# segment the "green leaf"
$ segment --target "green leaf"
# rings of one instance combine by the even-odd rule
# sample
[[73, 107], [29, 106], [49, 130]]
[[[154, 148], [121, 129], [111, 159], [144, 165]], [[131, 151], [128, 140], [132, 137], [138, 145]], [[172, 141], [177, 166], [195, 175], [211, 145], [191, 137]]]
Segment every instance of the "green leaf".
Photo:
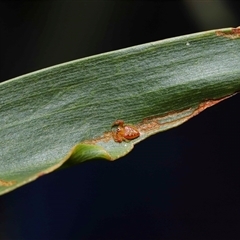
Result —
[[[131, 151], [134, 145], [151, 135], [178, 126], [203, 110], [234, 94], [240, 90], [240, 28], [227, 28], [188, 35], [145, 44], [69, 62], [48, 68], [15, 78], [0, 84], [1, 103], [0, 114], [0, 142], [1, 146], [0, 165], [0, 195], [8, 192], [18, 187], [60, 167], [65, 167], [93, 159], [105, 159], [111, 161], [118, 159]], [[119, 143], [113, 140], [111, 126], [116, 119], [123, 119], [125, 123], [134, 125], [140, 133], [140, 137]]]

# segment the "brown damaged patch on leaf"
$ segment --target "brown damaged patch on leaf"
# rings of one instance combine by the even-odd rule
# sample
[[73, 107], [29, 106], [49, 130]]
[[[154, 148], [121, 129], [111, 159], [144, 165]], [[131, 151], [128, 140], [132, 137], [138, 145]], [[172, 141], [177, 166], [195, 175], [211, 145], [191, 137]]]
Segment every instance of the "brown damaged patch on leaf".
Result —
[[194, 112], [192, 117], [196, 116], [197, 115], [203, 111], [207, 108], [208, 108], [216, 104], [217, 104], [222, 101], [229, 98], [230, 97], [231, 97], [236, 94], [232, 94], [232, 95], [227, 96], [223, 98], [215, 100], [209, 100], [200, 104], [199, 106]]
[[222, 31], [216, 31], [216, 35], [218, 36], [222, 36], [232, 39], [240, 38], [240, 26], [236, 27], [238, 28], [233, 28], [229, 31], [224, 32]]
[[[232, 94], [232, 95], [224, 97], [224, 98], [213, 100], [208, 100], [204, 102], [199, 104], [199, 106], [195, 109], [187, 109], [182, 111], [176, 112], [172, 112], [164, 116], [145, 119], [144, 118], [143, 122], [137, 125], [137, 129], [142, 133], [144, 132], [148, 132], [156, 130], [156, 131], [160, 129], [161, 128], [166, 128], [166, 130], [168, 125], [171, 129], [170, 125], [172, 126], [176, 126], [181, 124], [181, 123], [185, 122], [193, 117], [197, 115], [206, 109], [230, 97], [236, 94]], [[175, 115], [180, 115], [183, 114], [183, 117], [180, 117], [172, 121], [169, 121], [165, 119], [170, 118]], [[161, 121], [163, 122], [165, 123], [161, 123]]]
[[96, 144], [101, 141], [106, 142], [110, 141], [111, 139], [112, 141], [112, 132], [105, 132], [104, 134], [99, 137], [97, 137], [91, 140], [86, 140], [81, 143], [92, 144]]
[[161, 124], [160, 125], [159, 120], [162, 118], [160, 117], [156, 117], [152, 118], [147, 118], [143, 120], [143, 122], [137, 125], [137, 129], [141, 132], [147, 132], [151, 130], [151, 131], [154, 130], [158, 130], [160, 128]]
[[[197, 115], [206, 109], [213, 106], [226, 99], [233, 96], [234, 95], [236, 94], [232, 94], [232, 95], [227, 96], [220, 99], [212, 100], [208, 100], [204, 102], [199, 104], [199, 105], [192, 113], [181, 118], [179, 118], [171, 122], [172, 123], [181, 121], [184, 122], [188, 120]], [[179, 111], [178, 114], [180, 113]]]
[[[199, 104], [198, 108], [193, 108], [187, 109], [180, 111], [172, 112], [163, 116], [147, 118], [145, 119], [141, 122], [132, 126], [135, 126], [140, 133], [141, 135], [153, 132], [155, 133], [161, 129], [166, 130], [179, 125], [185, 122], [193, 117], [197, 115], [206, 109], [236, 94], [236, 93], [219, 99], [213, 100], [208, 100]], [[86, 140], [81, 143], [85, 143], [88, 144], [92, 144], [94, 145], [99, 143], [100, 142], [107, 142], [113, 139], [111, 130], [110, 132], [105, 132], [102, 136], [95, 138], [91, 140]], [[179, 115], [178, 117], [176, 116]]]
[[14, 181], [7, 181], [0, 179], [0, 186], [7, 187], [14, 185], [16, 182]]

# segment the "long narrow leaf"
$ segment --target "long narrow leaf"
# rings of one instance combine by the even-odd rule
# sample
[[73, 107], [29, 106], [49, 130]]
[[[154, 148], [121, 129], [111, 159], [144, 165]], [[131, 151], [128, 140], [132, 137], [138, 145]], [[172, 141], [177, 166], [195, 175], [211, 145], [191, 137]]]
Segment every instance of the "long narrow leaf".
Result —
[[[203, 110], [236, 93], [240, 90], [240, 28], [227, 28], [188, 35], [145, 44], [82, 59], [58, 65], [9, 80], [0, 85], [1, 104], [0, 109], [0, 142], [1, 146], [0, 161], [0, 195], [8, 192], [18, 187], [58, 168], [73, 165], [88, 160], [99, 158], [112, 161], [121, 157], [128, 153], [135, 144], [153, 134], [178, 126]], [[122, 119], [127, 124], [132, 124], [141, 133], [139, 137], [129, 141], [115, 142], [112, 136], [111, 124], [118, 119]]]

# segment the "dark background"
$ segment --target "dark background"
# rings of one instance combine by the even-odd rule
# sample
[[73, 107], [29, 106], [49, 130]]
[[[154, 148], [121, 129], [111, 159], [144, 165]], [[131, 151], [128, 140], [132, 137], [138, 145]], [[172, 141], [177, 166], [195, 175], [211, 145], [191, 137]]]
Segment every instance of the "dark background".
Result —
[[[45, 176], [36, 181], [0, 197], [0, 239], [48, 240], [53, 239], [203, 239], [240, 239], [240, 159], [239, 155], [240, 117], [239, 112], [240, 96], [237, 95], [209, 109], [177, 128], [156, 135], [135, 146], [134, 150], [125, 157], [114, 162], [92, 161], [61, 171], [55, 172]], [[5, 80], [49, 66], [83, 57], [144, 43], [191, 33], [225, 27], [236, 27], [240, 25], [239, 1], [168, 1], [164, 2], [150, 1], [53, 1], [0, 1], [1, 58], [0, 81]]]

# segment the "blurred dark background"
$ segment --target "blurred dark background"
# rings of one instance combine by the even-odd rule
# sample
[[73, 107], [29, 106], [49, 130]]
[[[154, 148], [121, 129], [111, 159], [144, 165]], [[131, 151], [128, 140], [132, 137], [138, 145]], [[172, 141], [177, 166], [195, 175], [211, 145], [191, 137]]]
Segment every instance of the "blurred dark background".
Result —
[[[61, 239], [223, 239], [240, 239], [240, 159], [239, 155], [240, 117], [239, 112], [240, 96], [237, 95], [209, 109], [177, 128], [156, 135], [137, 145], [130, 154], [114, 162], [92, 161], [44, 176], [36, 181], [0, 197], [0, 239], [46, 240]], [[0, 31], [1, 35], [0, 82], [14, 77], [56, 64], [92, 55], [185, 34], [225, 27], [236, 27], [240, 25], [240, 1], [143, 1], [56, 1], [0, 1]]]

